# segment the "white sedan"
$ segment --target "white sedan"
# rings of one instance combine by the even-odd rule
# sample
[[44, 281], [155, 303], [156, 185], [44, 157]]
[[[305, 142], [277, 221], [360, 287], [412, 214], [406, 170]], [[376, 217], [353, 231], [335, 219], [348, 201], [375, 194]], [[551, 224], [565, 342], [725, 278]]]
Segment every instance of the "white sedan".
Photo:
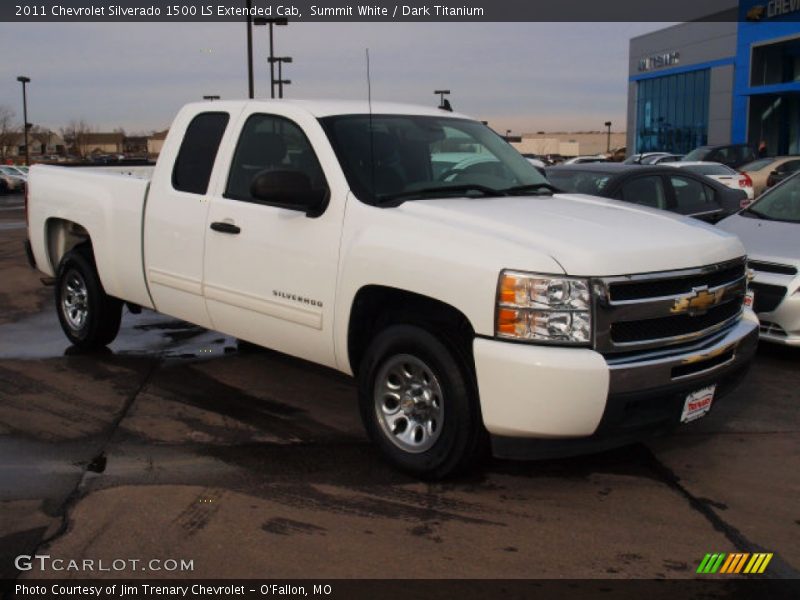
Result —
[[732, 189], [739, 189], [743, 191], [747, 194], [747, 202], [743, 203], [743, 208], [749, 204], [754, 198], [753, 182], [749, 176], [723, 164], [714, 162], [694, 161], [678, 161], [676, 162], [666, 162], [658, 163], [661, 165], [687, 169], [695, 173], [709, 177]]
[[749, 267], [754, 271], [755, 277], [748, 287], [753, 294], [752, 299], [753, 308], [759, 317], [761, 339], [792, 346], [800, 346], [800, 257], [800, 173], [788, 179], [765, 193], [749, 207], [719, 222], [719, 227], [738, 236], [747, 250]]

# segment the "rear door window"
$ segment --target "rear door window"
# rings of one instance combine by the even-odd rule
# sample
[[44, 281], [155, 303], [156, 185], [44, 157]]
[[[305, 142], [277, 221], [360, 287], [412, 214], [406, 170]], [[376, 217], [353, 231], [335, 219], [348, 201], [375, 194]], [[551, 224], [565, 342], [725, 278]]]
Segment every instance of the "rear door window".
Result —
[[652, 175], [631, 178], [623, 183], [617, 197], [625, 201], [654, 208], [663, 209], [667, 208], [666, 196], [663, 181], [660, 175]]
[[202, 195], [206, 194], [212, 171], [221, 140], [227, 126], [229, 119], [228, 113], [216, 112], [200, 113], [193, 118], [186, 131], [174, 166], [172, 177], [172, 183], [175, 190]]
[[683, 176], [673, 175], [669, 179], [674, 195], [677, 212], [684, 215], [690, 215], [714, 211], [719, 209], [714, 200], [714, 195], [710, 187], [692, 178]]

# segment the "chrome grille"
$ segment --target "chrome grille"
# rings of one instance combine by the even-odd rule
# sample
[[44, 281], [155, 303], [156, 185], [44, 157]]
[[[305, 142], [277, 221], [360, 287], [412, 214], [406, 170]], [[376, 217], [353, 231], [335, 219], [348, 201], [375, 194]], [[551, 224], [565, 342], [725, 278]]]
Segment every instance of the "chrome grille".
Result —
[[596, 278], [593, 282], [595, 294], [595, 348], [605, 354], [627, 353], [692, 342], [715, 335], [733, 325], [741, 316], [743, 301], [747, 286], [745, 262], [744, 258], [692, 269], [614, 277]]

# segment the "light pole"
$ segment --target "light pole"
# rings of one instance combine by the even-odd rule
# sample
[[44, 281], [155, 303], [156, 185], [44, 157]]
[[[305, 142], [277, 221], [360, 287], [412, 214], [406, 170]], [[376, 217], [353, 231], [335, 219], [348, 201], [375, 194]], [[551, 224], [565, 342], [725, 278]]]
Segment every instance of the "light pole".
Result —
[[218, 95], [204, 95], [203, 98], [203, 100], [212, 101], [216, 100], [220, 100], [220, 96]]
[[24, 134], [25, 156], [25, 163], [27, 167], [30, 164], [29, 159], [28, 132], [31, 127], [31, 123], [28, 123], [27, 110], [27, 106], [26, 85], [32, 80], [25, 76], [18, 76], [16, 80], [22, 84], [23, 100], [23, 124]]
[[282, 74], [282, 64], [287, 63], [292, 63], [293, 61], [292, 57], [278, 57], [270, 56], [268, 59], [271, 65], [277, 62], [278, 66], [278, 78], [276, 82], [278, 85], [278, 97], [282, 99], [283, 97], [283, 86], [284, 84], [288, 85], [291, 84], [291, 80], [284, 80]]
[[251, 16], [252, 4], [252, 0], [247, 0], [246, 4], [247, 14], [246, 22], [247, 40], [247, 58], [248, 80], [248, 95], [249, 99], [254, 99], [254, 83], [253, 60], [252, 31], [252, 26], [253, 20]]
[[449, 102], [445, 97], [446, 95], [450, 95], [451, 91], [449, 90], [435, 90], [434, 94], [440, 96], [440, 104], [438, 108], [444, 110], [453, 111]]
[[606, 120], [605, 125], [607, 129], [607, 153], [610, 153], [611, 147], [610, 148], [611, 129], [612, 123], [611, 121], [607, 121]]
[[512, 130], [508, 129], [506, 131], [506, 141], [510, 141], [510, 135], [511, 137]]
[[288, 19], [284, 17], [280, 17], [266, 18], [261, 17], [253, 19], [253, 25], [260, 26], [269, 25], [269, 43], [270, 51], [269, 55], [270, 59], [270, 90], [271, 98], [275, 99], [275, 87], [274, 56], [273, 25], [284, 26], [288, 25]]

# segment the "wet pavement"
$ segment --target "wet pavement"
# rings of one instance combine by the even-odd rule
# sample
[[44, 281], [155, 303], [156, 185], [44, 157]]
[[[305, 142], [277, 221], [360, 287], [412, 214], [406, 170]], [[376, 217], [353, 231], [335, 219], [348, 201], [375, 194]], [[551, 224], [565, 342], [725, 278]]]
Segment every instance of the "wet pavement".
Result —
[[800, 375], [798, 351], [763, 346], [745, 384], [706, 418], [651, 443], [580, 458], [521, 464], [488, 460], [467, 477], [443, 483], [421, 483], [387, 468], [367, 442], [358, 419], [354, 383], [340, 374], [153, 313], [125, 314], [121, 334], [107, 351], [86, 356], [69, 347], [57, 323], [50, 288], [44, 288], [25, 263], [21, 247], [24, 232], [1, 224], [24, 221], [21, 211], [0, 211], [0, 554], [0, 576], [17, 576], [13, 557], [37, 552], [67, 559], [193, 559], [194, 572], [28, 573], [24, 576], [316, 577], [687, 578], [708, 551], [775, 552], [765, 577], [799, 577], [800, 562]]

